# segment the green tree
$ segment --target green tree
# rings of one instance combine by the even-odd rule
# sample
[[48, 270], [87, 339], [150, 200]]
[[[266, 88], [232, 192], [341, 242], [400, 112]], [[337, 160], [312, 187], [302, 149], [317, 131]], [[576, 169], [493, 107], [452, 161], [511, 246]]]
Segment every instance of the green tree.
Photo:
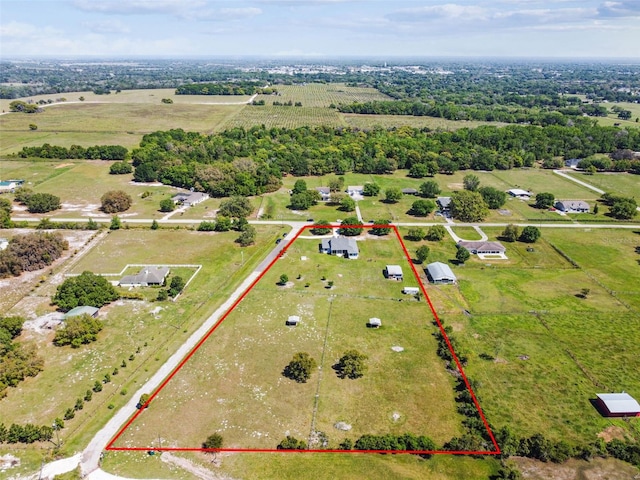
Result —
[[202, 444], [202, 449], [213, 450], [218, 450], [222, 447], [223, 443], [223, 438], [219, 433], [215, 433], [208, 436], [206, 440]]
[[553, 206], [555, 198], [553, 194], [548, 192], [542, 192], [535, 195], [535, 207], [539, 209], [547, 209]]
[[151, 230], [155, 230], [159, 229], [159, 222], [158, 224], [157, 220], [153, 219], [153, 220], [150, 227]]
[[365, 183], [363, 186], [363, 196], [377, 196], [380, 192], [380, 187], [379, 185], [375, 183], [369, 182], [370, 183]]
[[57, 330], [53, 341], [54, 345], [59, 346], [71, 345], [74, 348], [78, 348], [83, 344], [87, 344], [97, 340], [97, 334], [103, 329], [103, 323], [99, 320], [89, 315], [84, 314], [66, 319], [63, 327]]
[[419, 227], [413, 227], [408, 230], [406, 237], [408, 240], [415, 241], [419, 241], [425, 238], [425, 233], [423, 229]]
[[346, 212], [351, 212], [355, 210], [356, 208], [356, 203], [354, 199], [346, 195], [340, 203], [339, 211], [340, 210]]
[[453, 216], [464, 222], [480, 222], [488, 215], [489, 211], [485, 202], [480, 193], [473, 191], [466, 190], [454, 192], [451, 198], [451, 211]]
[[329, 188], [331, 192], [335, 192], [342, 191], [344, 187], [344, 177], [336, 177], [334, 178], [329, 180], [328, 185]]
[[523, 228], [523, 229], [521, 234], [519, 238], [522, 242], [530, 243], [534, 243], [540, 238], [541, 234], [540, 230], [534, 226], [527, 226]]
[[292, 194], [297, 194], [302, 193], [307, 191], [307, 186], [305, 181], [300, 179], [296, 181], [292, 190]]
[[634, 198], [627, 197], [617, 197], [614, 201], [609, 210], [610, 215], [617, 219], [626, 220], [634, 218], [637, 214], [637, 204]]
[[424, 263], [427, 259], [430, 252], [429, 246], [423, 245], [416, 249], [416, 260], [420, 263]]
[[227, 217], [247, 217], [253, 212], [253, 207], [248, 198], [240, 196], [235, 196], [223, 201], [220, 206], [218, 214]]
[[101, 197], [101, 209], [106, 213], [116, 213], [125, 211], [130, 208], [132, 201], [132, 197], [125, 192], [120, 190], [108, 191]]
[[516, 225], [512, 224], [510, 224], [506, 226], [501, 235], [501, 238], [505, 241], [510, 242], [514, 242], [518, 239], [519, 235], [520, 234], [519, 229]]
[[288, 283], [289, 279], [287, 275], [285, 274], [281, 274], [279, 280], [279, 285], [285, 285]]
[[165, 289], [160, 289], [158, 292], [158, 294], [156, 300], [159, 301], [166, 301], [168, 298], [168, 291]]
[[114, 175], [129, 174], [133, 172], [133, 168], [132, 165], [124, 161], [112, 163], [110, 167], [109, 173]]
[[170, 212], [174, 211], [175, 207], [175, 205], [174, 201], [170, 198], [166, 198], [162, 200], [161, 200], [159, 206], [160, 204], [160, 211], [163, 212]]
[[5, 198], [0, 198], [0, 228], [12, 228], [13, 224], [11, 219], [12, 207], [10, 200]]
[[498, 209], [502, 207], [505, 203], [507, 198], [507, 193], [503, 191], [490, 186], [483, 186], [478, 189], [478, 191], [481, 195], [490, 209]]
[[10, 339], [13, 339], [17, 337], [21, 334], [23, 325], [25, 321], [24, 317], [16, 316], [12, 316], [8, 317], [0, 317], [0, 331], [4, 330], [4, 331], [8, 332]]
[[28, 197], [26, 204], [30, 213], [46, 213], [55, 210], [59, 209], [61, 205], [60, 198], [54, 195], [46, 193], [34, 193]]
[[469, 259], [471, 255], [469, 251], [467, 249], [460, 245], [456, 245], [456, 260], [460, 263], [458, 264], [463, 264]]
[[429, 198], [435, 198], [440, 194], [441, 190], [437, 182], [433, 180], [429, 180], [422, 183], [419, 187], [419, 191], [421, 196]]
[[313, 199], [312, 195], [309, 195], [310, 191], [305, 191], [292, 194], [290, 199], [290, 203], [289, 208], [296, 210], [306, 210], [317, 203]]
[[140, 397], [137, 406], [138, 409], [144, 408], [148, 408], [147, 402], [149, 401], [150, 395], [146, 393], [143, 393]]
[[178, 295], [185, 287], [185, 283], [184, 279], [180, 276], [172, 276], [168, 291], [168, 296], [174, 297]]
[[365, 363], [368, 357], [356, 350], [348, 350], [338, 361], [334, 367], [339, 378], [344, 379], [344, 378], [355, 379], [362, 377], [366, 371], [367, 367]]
[[29, 129], [33, 131], [37, 130], [38, 128], [38, 126], [36, 124], [32, 123], [30, 124], [29, 125]]
[[280, 450], [307, 450], [307, 444], [303, 440], [299, 440], [292, 436], [288, 436], [278, 444], [277, 449]]
[[97, 222], [96, 222], [91, 218], [89, 218], [86, 228], [88, 230], [98, 230], [100, 227]]
[[103, 389], [102, 383], [101, 382], [96, 380], [94, 383], [93, 390], [93, 392], [97, 393], [102, 391]]
[[441, 241], [446, 235], [446, 229], [441, 225], [434, 225], [428, 228], [425, 239], [431, 241]]
[[80, 305], [84, 305], [93, 306], [99, 308], [106, 304], [118, 299], [119, 296], [112, 284], [104, 277], [86, 271], [78, 276], [67, 278], [62, 284], [57, 287], [57, 291], [51, 302], [56, 305], [63, 311], [67, 311]]
[[364, 224], [356, 217], [349, 217], [342, 220], [341, 224], [341, 228], [338, 229], [338, 234], [346, 236], [356, 236], [363, 232], [363, 228], [359, 228]]
[[256, 230], [253, 226], [249, 225], [244, 231], [242, 231], [240, 235], [236, 241], [241, 245], [239, 246], [245, 247], [251, 245], [255, 243], [256, 235]]
[[120, 218], [116, 215], [112, 217], [109, 229], [112, 230], [119, 230], [122, 226], [122, 224]]
[[30, 196], [34, 193], [32, 189], [23, 186], [16, 189], [14, 193], [14, 200], [25, 205]]
[[223, 232], [231, 230], [232, 226], [232, 222], [230, 218], [228, 217], [218, 215], [216, 219], [215, 227], [215, 231], [222, 232]]
[[[391, 227], [375, 227], [370, 230], [371, 234], [380, 236], [387, 235], [391, 232]], [[374, 221], [374, 225], [388, 225], [392, 222], [388, 219], [379, 219]]]
[[476, 174], [468, 174], [464, 176], [463, 181], [464, 188], [465, 190], [474, 192], [477, 191], [480, 184], [480, 181]]
[[385, 190], [385, 201], [389, 203], [396, 203], [401, 199], [403, 195], [401, 189], [397, 187], [390, 187]]
[[283, 372], [284, 376], [293, 380], [299, 383], [306, 383], [309, 379], [313, 371], [317, 366], [316, 362], [307, 352], [299, 352], [294, 354], [293, 358], [285, 368]]
[[328, 227], [324, 228], [320, 228], [320, 227], [330, 225], [330, 222], [323, 220], [319, 220], [315, 222], [314, 221], [313, 228], [310, 229], [310, 232], [314, 235], [326, 235], [330, 233], [331, 233], [332, 229]]
[[419, 199], [419, 200], [414, 201], [410, 210], [410, 214], [417, 216], [428, 216], [431, 212], [435, 210], [436, 206], [434, 202], [430, 200]]

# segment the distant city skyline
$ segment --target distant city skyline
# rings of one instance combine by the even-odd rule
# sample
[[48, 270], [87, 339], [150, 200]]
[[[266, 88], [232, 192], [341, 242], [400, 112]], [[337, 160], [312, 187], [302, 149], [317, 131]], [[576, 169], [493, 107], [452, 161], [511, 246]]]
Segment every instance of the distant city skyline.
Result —
[[307, 59], [348, 56], [357, 57], [533, 57], [571, 59], [640, 58], [640, 0], [443, 0], [384, 1], [366, 0], [242, 0], [232, 1], [186, 0], [0, 0], [0, 57], [4, 59], [23, 56], [173, 57], [253, 56], [274, 58], [303, 57]]

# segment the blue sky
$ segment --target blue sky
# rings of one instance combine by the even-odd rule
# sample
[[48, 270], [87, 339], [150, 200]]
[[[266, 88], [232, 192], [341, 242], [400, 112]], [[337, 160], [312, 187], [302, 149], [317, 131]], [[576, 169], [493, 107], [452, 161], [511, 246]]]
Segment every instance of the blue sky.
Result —
[[629, 57], [640, 58], [640, 0], [409, 0], [238, 0], [234, 1], [186, 0], [0, 0], [0, 57], [49, 55], [58, 56], [94, 55], [99, 56], [183, 56], [256, 55], [272, 57], [305, 56], [311, 58], [325, 56], [480, 56], [602, 58]]

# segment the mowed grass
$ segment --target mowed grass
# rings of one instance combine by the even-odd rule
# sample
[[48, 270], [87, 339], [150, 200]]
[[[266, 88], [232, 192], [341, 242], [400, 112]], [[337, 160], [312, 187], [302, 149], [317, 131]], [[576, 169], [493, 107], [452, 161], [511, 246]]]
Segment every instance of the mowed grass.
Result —
[[627, 173], [596, 173], [592, 175], [585, 175], [584, 173], [569, 171], [568, 174], [577, 179], [607, 192], [627, 196], [640, 198], [640, 176]]
[[[462, 432], [453, 397], [453, 378], [447, 375], [437, 355], [431, 313], [427, 305], [401, 293], [403, 285], [418, 285], [396, 239], [389, 238], [360, 240], [361, 257], [351, 261], [318, 253], [318, 239], [298, 239], [159, 394], [149, 407], [118, 440], [116, 446], [147, 446], [156, 441], [159, 428], [164, 446], [197, 447], [215, 430], [222, 434], [227, 448], [273, 448], [288, 434], [308, 441], [313, 426], [328, 435], [329, 447], [336, 448], [345, 437], [355, 439], [366, 433], [402, 433], [406, 431], [430, 436], [440, 444]], [[332, 366], [347, 349], [355, 348], [368, 355], [368, 373], [359, 380], [338, 379]], [[319, 368], [307, 383], [299, 384], [284, 377], [282, 372], [294, 353], [306, 352], [316, 359]], [[387, 281], [381, 273], [387, 263], [400, 263], [405, 271], [405, 282]], [[381, 317], [384, 326], [377, 330], [365, 327], [371, 316]], [[300, 315], [301, 323], [296, 327], [284, 326], [289, 315]], [[352, 431], [342, 432], [333, 426], [340, 420], [352, 425]], [[292, 283], [286, 287], [277, 286], [281, 273], [286, 273]], [[392, 350], [393, 345], [405, 348], [400, 353]]]
[[[77, 349], [52, 346], [53, 331], [44, 334], [28, 333], [26, 340], [37, 343], [39, 353], [46, 359], [45, 369], [34, 378], [27, 378], [17, 389], [9, 389], [0, 412], [0, 421], [6, 424], [31, 422], [37, 424], [50, 424], [55, 417], [61, 417], [70, 406], [107, 373], [112, 374], [114, 367], [120, 370], [100, 393], [94, 393], [92, 400], [68, 422], [61, 434], [69, 453], [87, 442], [118, 408], [122, 406], [140, 386], [228, 296], [235, 287], [265, 255], [279, 231], [279, 227], [259, 226], [257, 244], [242, 250], [234, 241], [237, 236], [235, 232], [220, 234], [193, 232], [182, 230], [121, 230], [112, 232], [73, 267], [70, 273], [78, 273], [87, 270], [99, 273], [117, 273], [128, 263], [165, 264], [169, 263], [202, 264], [203, 268], [176, 302], [118, 301], [100, 309], [104, 327], [96, 342]], [[51, 294], [56, 290], [48, 284], [41, 287]], [[110, 403], [114, 405], [113, 411], [107, 407]], [[144, 289], [155, 293], [156, 288]], [[122, 367], [123, 359], [127, 365]]]
[[[72, 145], [91, 146], [97, 143], [118, 144], [131, 148], [138, 145], [143, 135], [154, 131], [178, 128], [205, 133], [212, 133], [221, 129], [222, 125], [240, 112], [246, 105], [207, 105], [175, 103], [171, 105], [135, 103], [91, 103], [89, 104], [60, 104], [46, 108], [43, 112], [31, 115], [23, 114], [10, 114], [0, 116], [0, 132], [3, 138], [0, 154], [14, 153], [26, 146], [39, 146], [46, 143], [68, 147]], [[32, 122], [38, 126], [37, 131], [30, 131], [29, 126]]]
[[310, 83], [308, 84], [284, 85], [277, 85], [273, 87], [278, 91], [278, 95], [258, 95], [257, 100], [264, 100], [267, 105], [272, 105], [274, 101], [285, 103], [289, 101], [296, 102], [301, 102], [303, 107], [324, 107], [328, 108], [331, 104], [337, 105], [341, 104], [350, 104], [354, 102], [364, 102], [386, 100], [391, 100], [388, 96], [383, 94], [376, 89], [371, 87], [355, 87], [337, 83], [324, 84], [320, 83]]
[[343, 120], [348, 126], [361, 129], [371, 129], [376, 127], [389, 128], [398, 128], [403, 126], [407, 126], [415, 128], [427, 128], [435, 130], [453, 131], [462, 128], [475, 128], [481, 125], [488, 125], [503, 126], [507, 124], [496, 122], [468, 121], [457, 121], [441, 118], [421, 116], [399, 115], [377, 115], [355, 114], [341, 114]]

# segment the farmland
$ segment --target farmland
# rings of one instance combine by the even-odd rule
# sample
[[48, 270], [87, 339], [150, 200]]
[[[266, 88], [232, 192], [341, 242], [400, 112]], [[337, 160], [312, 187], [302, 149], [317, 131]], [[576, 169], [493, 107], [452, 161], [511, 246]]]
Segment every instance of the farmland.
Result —
[[[453, 403], [453, 380], [445, 371], [435, 353], [434, 329], [428, 305], [401, 294], [402, 285], [415, 285], [396, 239], [390, 238], [360, 240], [361, 257], [351, 261], [318, 253], [318, 240], [298, 239], [259, 283], [158, 395], [151, 405], [120, 438], [116, 446], [149, 446], [154, 443], [160, 428], [163, 444], [184, 447], [197, 447], [212, 430], [224, 434], [226, 448], [272, 448], [288, 434], [307, 440], [313, 429], [327, 435], [331, 449], [347, 438], [354, 439], [366, 433], [380, 434], [409, 432], [430, 435], [439, 445], [460, 432], [460, 422]], [[330, 366], [346, 351], [354, 348], [369, 356], [367, 374], [360, 380], [340, 380]], [[282, 376], [282, 370], [294, 352], [307, 352], [318, 361], [319, 368], [308, 383], [298, 384]], [[401, 284], [384, 279], [382, 271], [387, 263], [404, 264], [407, 280]], [[366, 328], [367, 320], [374, 314], [384, 319], [381, 329]], [[285, 326], [285, 320], [292, 314], [301, 315], [301, 324], [294, 328]], [[292, 284], [284, 287], [277, 284], [282, 273], [291, 274]], [[334, 428], [337, 421], [353, 425], [348, 433]], [[212, 401], [218, 406], [213, 411], [206, 408]], [[176, 422], [167, 425], [167, 414]], [[203, 411], [209, 411], [206, 420], [200, 416]], [[393, 346], [402, 347], [398, 353]]]

